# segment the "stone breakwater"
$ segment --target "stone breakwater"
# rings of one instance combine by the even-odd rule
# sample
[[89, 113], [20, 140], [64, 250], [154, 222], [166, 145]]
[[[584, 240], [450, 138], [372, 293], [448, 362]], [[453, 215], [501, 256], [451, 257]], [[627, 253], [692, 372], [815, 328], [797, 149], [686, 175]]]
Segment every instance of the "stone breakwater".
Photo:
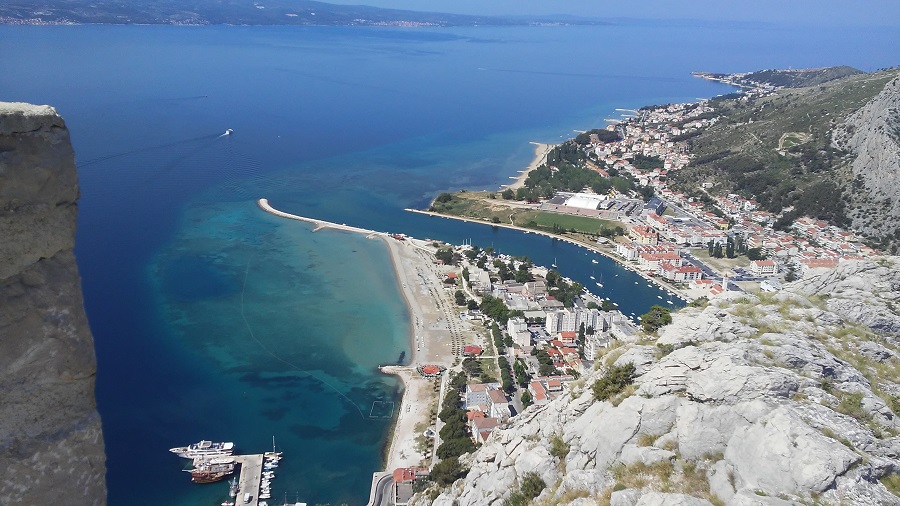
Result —
[[[470, 470], [466, 477], [430, 497], [421, 493], [415, 504], [458, 505], [500, 505], [534, 473], [545, 483], [536, 504], [688, 505], [897, 504], [898, 499], [880, 480], [900, 472], [900, 357], [893, 325], [871, 315], [882, 309], [861, 307], [871, 300], [898, 307], [900, 258], [853, 265], [794, 285], [774, 295], [729, 294], [713, 299], [706, 308], [684, 308], [657, 336], [645, 336], [611, 350], [598, 361], [598, 369], [572, 384], [562, 396], [544, 407], [531, 407], [472, 455], [460, 459]], [[613, 365], [635, 364], [635, 383], [610, 401], [596, 401], [590, 386]], [[836, 290], [835, 295], [824, 297], [822, 290]]]
[[93, 341], [83, 307], [80, 279], [73, 252], [77, 210], [78, 186], [74, 155], [65, 123], [52, 107], [0, 102], [0, 342], [3, 352], [0, 356], [0, 466], [0, 504], [59, 504], [102, 505], [106, 503], [104, 444], [94, 394], [96, 368]]

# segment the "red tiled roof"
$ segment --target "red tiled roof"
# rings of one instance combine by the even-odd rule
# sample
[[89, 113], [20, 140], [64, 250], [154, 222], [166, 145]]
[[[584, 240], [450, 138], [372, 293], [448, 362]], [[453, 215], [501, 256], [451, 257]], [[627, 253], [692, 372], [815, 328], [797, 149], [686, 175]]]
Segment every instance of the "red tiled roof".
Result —
[[464, 347], [463, 353], [466, 354], [478, 355], [482, 353], [484, 351], [483, 350], [480, 346], [468, 345]]
[[440, 373], [441, 371], [440, 367], [435, 365], [426, 365], [422, 367], [422, 372], [427, 375], [434, 375]]
[[393, 473], [393, 479], [394, 483], [398, 483], [415, 480], [415, 468], [396, 468]]

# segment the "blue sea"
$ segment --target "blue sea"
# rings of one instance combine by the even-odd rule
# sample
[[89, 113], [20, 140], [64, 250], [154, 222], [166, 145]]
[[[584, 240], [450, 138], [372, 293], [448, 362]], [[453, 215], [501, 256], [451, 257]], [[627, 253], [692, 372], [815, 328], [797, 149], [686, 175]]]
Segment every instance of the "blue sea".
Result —
[[[411, 214], [402, 209], [425, 206], [441, 190], [497, 188], [533, 159], [532, 141], [557, 142], [581, 130], [600, 127], [621, 108], [691, 100], [732, 91], [728, 87], [690, 77], [691, 70], [732, 71], [846, 64], [869, 70], [896, 64], [897, 30], [881, 28], [821, 30], [816, 27], [700, 23], [638, 22], [596, 27], [454, 28], [450, 29], [118, 26], [0, 27], [0, 100], [53, 104], [70, 127], [79, 167], [81, 198], [76, 251], [98, 359], [97, 396], [108, 457], [109, 504], [116, 505], [214, 505], [226, 498], [227, 484], [192, 485], [181, 461], [166, 450], [202, 439], [230, 440], [246, 453], [270, 449], [273, 437], [285, 456], [272, 497], [304, 500], [312, 504], [364, 504], [372, 473], [379, 469], [401, 387], [375, 369], [409, 351], [409, 317], [383, 243], [331, 230], [313, 233], [308, 225], [267, 215], [255, 206], [261, 196], [283, 211], [363, 227], [461, 243], [466, 240], [550, 265], [619, 303], [624, 311], [640, 314], [665, 294], [607, 260], [549, 238]], [[594, 287], [589, 275], [603, 276], [604, 289]]]

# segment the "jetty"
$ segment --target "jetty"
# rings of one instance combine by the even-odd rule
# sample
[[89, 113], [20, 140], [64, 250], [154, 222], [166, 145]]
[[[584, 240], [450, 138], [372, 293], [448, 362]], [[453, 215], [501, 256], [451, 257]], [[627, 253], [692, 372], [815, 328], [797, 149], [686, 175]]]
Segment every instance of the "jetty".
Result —
[[[240, 472], [238, 493], [234, 500], [235, 504], [244, 504], [252, 506], [258, 506], [259, 502], [259, 497], [264, 458], [263, 454], [253, 454], [249, 455], [237, 455], [233, 456], [235, 462], [241, 465]], [[244, 501], [245, 494], [250, 494], [250, 502]]]
[[317, 232], [323, 229], [332, 229], [336, 230], [362, 234], [370, 238], [377, 236], [381, 236], [388, 237], [387, 233], [351, 226], [344, 224], [339, 224], [327, 221], [295, 215], [278, 210], [272, 207], [265, 198], [258, 199], [258, 206], [263, 210], [273, 215], [281, 217], [309, 223], [315, 225], [313, 232]]

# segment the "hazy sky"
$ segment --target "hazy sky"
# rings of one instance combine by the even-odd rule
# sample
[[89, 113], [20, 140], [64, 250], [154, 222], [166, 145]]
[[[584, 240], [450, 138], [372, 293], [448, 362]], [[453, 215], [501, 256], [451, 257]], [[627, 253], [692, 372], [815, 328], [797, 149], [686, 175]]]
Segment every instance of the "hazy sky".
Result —
[[886, 26], [900, 26], [900, 1], [896, 0], [622, 0], [616, 1], [598, 0], [348, 0], [324, 0], [330, 3], [347, 4], [359, 4], [413, 10], [475, 14], [569, 14], [596, 17], [636, 17], [643, 18], [766, 21], [779, 22], [802, 22], [814, 24], [870, 24]]

